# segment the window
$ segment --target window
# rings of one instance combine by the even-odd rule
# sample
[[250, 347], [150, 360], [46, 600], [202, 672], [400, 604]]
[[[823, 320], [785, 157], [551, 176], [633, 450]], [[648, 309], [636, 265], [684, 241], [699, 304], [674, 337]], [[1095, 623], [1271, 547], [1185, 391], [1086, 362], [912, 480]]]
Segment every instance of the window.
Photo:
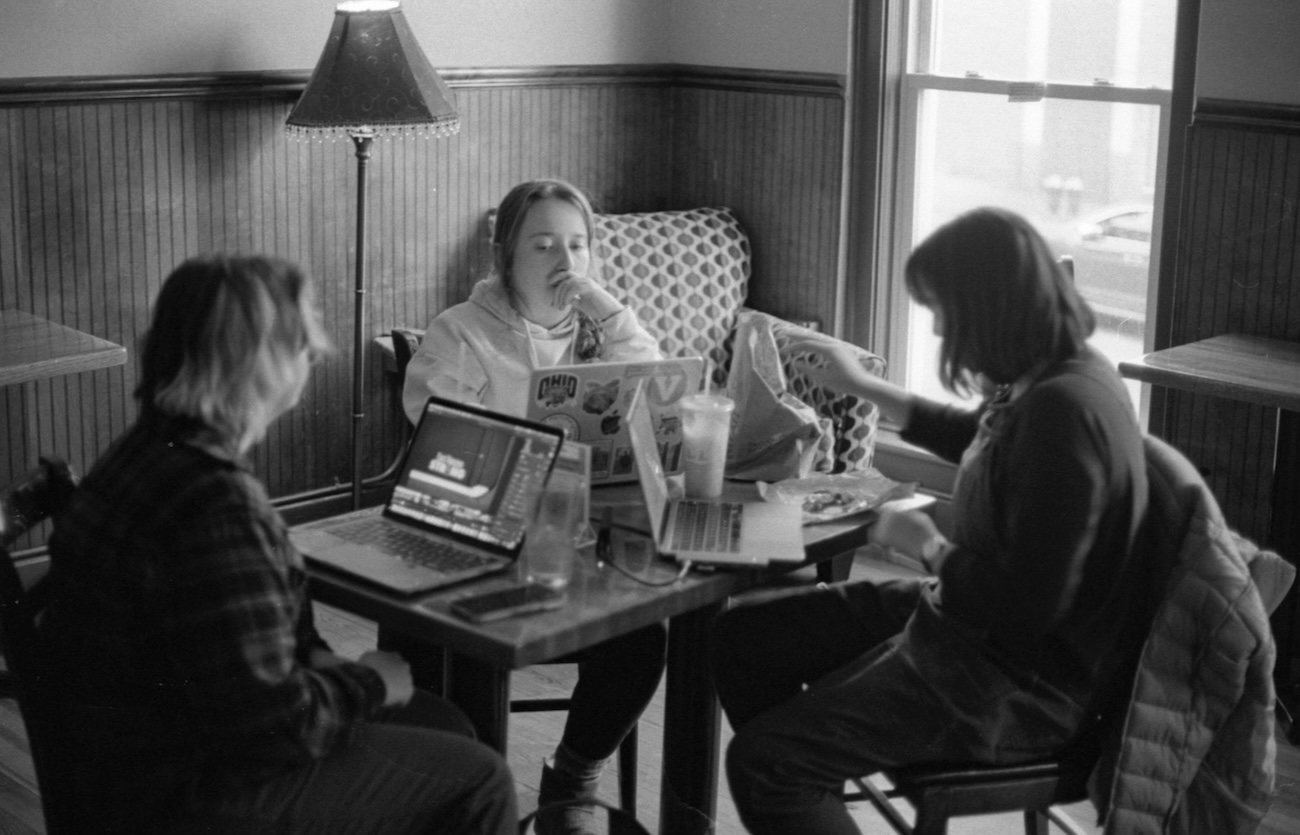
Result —
[[[904, 0], [856, 4], [849, 219], [852, 274], [877, 277], [868, 286], [848, 284], [850, 319], [870, 324], [849, 336], [887, 356], [892, 379], [923, 395], [953, 401], [937, 380], [937, 347], [928, 312], [908, 299], [902, 280], [902, 266], [912, 247], [935, 228], [963, 211], [982, 205], [999, 205], [1021, 213], [1040, 230], [1059, 254], [1073, 257], [1076, 282], [1099, 316], [1094, 344], [1116, 362], [1148, 351], [1147, 310], [1153, 310], [1156, 268], [1165, 172], [1165, 142], [1169, 129], [1177, 0]], [[1130, 389], [1137, 406], [1140, 388], [1134, 383]]]

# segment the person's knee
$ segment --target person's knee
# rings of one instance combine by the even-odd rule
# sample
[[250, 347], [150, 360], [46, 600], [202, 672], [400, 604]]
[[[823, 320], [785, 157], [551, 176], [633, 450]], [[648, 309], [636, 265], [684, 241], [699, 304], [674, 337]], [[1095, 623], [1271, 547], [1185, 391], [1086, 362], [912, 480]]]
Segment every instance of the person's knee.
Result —
[[755, 793], [754, 787], [763, 784], [770, 784], [773, 768], [781, 758], [775, 754], [772, 746], [763, 734], [745, 730], [736, 733], [727, 748], [725, 756], [725, 767], [732, 790], [739, 804], [743, 795], [747, 797]]
[[840, 820], [844, 815], [840, 789], [836, 789], [833, 779], [829, 785], [823, 767], [810, 760], [808, 746], [775, 730], [738, 731], [726, 750], [725, 766], [729, 786], [735, 806], [747, 828], [752, 832], [845, 831], [840, 829], [822, 829], [808, 823], [815, 820]]
[[640, 647], [643, 657], [654, 659], [661, 670], [666, 664], [667, 640], [667, 627], [661, 623], [657, 623], [638, 631], [640, 638]]
[[406, 705], [388, 709], [380, 715], [380, 721], [442, 731], [473, 739], [477, 739], [477, 732], [468, 715], [458, 706], [446, 699], [432, 694], [422, 689], [416, 689], [411, 699]]
[[500, 832], [508, 829], [512, 832], [518, 818], [514, 778], [504, 758], [495, 751], [479, 743], [469, 743], [470, 748], [460, 752], [458, 772], [461, 776], [461, 792], [457, 804], [458, 809], [447, 816], [439, 815], [436, 826], [429, 831]]
[[424, 691], [419, 691], [429, 698], [437, 700], [443, 728], [453, 733], [477, 740], [477, 731], [468, 715], [460, 707], [449, 701], [432, 695]]
[[480, 746], [483, 750], [481, 770], [486, 788], [494, 794], [513, 797], [515, 789], [514, 778], [507, 763], [503, 757], [495, 751], [485, 746]]
[[515, 795], [515, 784], [513, 775], [506, 761], [502, 755], [482, 743], [471, 742], [467, 748], [459, 752], [459, 772], [465, 777], [464, 784], [473, 796], [478, 797], [481, 804], [494, 805], [513, 799]]
[[711, 668], [718, 679], [725, 680], [741, 658], [746, 656], [745, 650], [753, 641], [752, 635], [745, 641], [745, 636], [748, 630], [744, 623], [745, 619], [742, 609], [734, 609], [722, 613], [714, 620], [710, 632], [710, 640], [708, 650]]
[[617, 668], [618, 674], [628, 681], [644, 681], [646, 685], [657, 685], [666, 665], [667, 629], [663, 624], [654, 624], [616, 639], [617, 643], [604, 648], [603, 661], [599, 662], [603, 667]]

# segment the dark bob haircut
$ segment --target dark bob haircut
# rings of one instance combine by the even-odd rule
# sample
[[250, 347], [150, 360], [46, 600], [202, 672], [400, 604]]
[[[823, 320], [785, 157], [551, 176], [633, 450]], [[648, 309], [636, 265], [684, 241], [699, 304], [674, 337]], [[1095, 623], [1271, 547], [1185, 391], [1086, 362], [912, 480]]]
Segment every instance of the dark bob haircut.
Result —
[[941, 314], [940, 379], [948, 390], [963, 393], [1009, 384], [1039, 366], [1071, 357], [1081, 351], [1095, 327], [1095, 316], [1076, 289], [1068, 269], [1059, 263], [1040, 234], [1021, 216], [1005, 209], [984, 207], [968, 211], [931, 233], [911, 254], [904, 269], [908, 290], [917, 302]]

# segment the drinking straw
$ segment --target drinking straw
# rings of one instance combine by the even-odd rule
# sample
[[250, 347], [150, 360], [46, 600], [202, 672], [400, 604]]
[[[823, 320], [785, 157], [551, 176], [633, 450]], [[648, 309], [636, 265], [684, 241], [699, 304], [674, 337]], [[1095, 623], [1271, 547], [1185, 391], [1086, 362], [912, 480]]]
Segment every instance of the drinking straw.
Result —
[[706, 355], [705, 358], [704, 372], [701, 381], [700, 393], [705, 394], [709, 394], [712, 387], [712, 381], [713, 361], [710, 355]]

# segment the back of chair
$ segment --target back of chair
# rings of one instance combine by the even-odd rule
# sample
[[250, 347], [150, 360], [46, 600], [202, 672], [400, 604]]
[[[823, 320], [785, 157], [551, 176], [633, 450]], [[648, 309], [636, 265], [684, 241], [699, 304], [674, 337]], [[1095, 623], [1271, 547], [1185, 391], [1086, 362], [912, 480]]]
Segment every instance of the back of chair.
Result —
[[26, 589], [7, 548], [21, 535], [66, 506], [78, 480], [64, 461], [51, 457], [41, 457], [39, 466], [28, 477], [0, 492], [0, 644], [15, 687], [38, 781], [47, 833], [82, 832], [79, 804], [71, 797], [67, 765], [69, 753], [61, 738], [62, 717], [58, 715], [57, 693], [53, 693], [35, 625], [43, 604], [43, 580]]
[[1183, 832], [1188, 821], [1209, 822], [1214, 831], [1245, 831], [1246, 821], [1259, 822], [1274, 787], [1273, 645], [1266, 601], [1280, 601], [1295, 576], [1282, 558], [1231, 532], [1210, 489], [1192, 462], [1168, 443], [1149, 435], [1143, 440], [1151, 495], [1144, 526], [1150, 575], [1149, 596], [1155, 606], [1148, 636], [1142, 648], [1120, 736], [1105, 747], [1092, 781], [1092, 794], [1107, 833], [1170, 829]]
[[615, 297], [632, 308], [642, 326], [655, 337], [666, 356], [707, 356], [713, 360], [715, 383], [724, 384], [731, 357], [729, 340], [746, 296], [752, 267], [749, 236], [729, 208], [698, 208], [694, 209], [620, 214], [595, 215], [596, 238], [591, 249], [603, 283]]

